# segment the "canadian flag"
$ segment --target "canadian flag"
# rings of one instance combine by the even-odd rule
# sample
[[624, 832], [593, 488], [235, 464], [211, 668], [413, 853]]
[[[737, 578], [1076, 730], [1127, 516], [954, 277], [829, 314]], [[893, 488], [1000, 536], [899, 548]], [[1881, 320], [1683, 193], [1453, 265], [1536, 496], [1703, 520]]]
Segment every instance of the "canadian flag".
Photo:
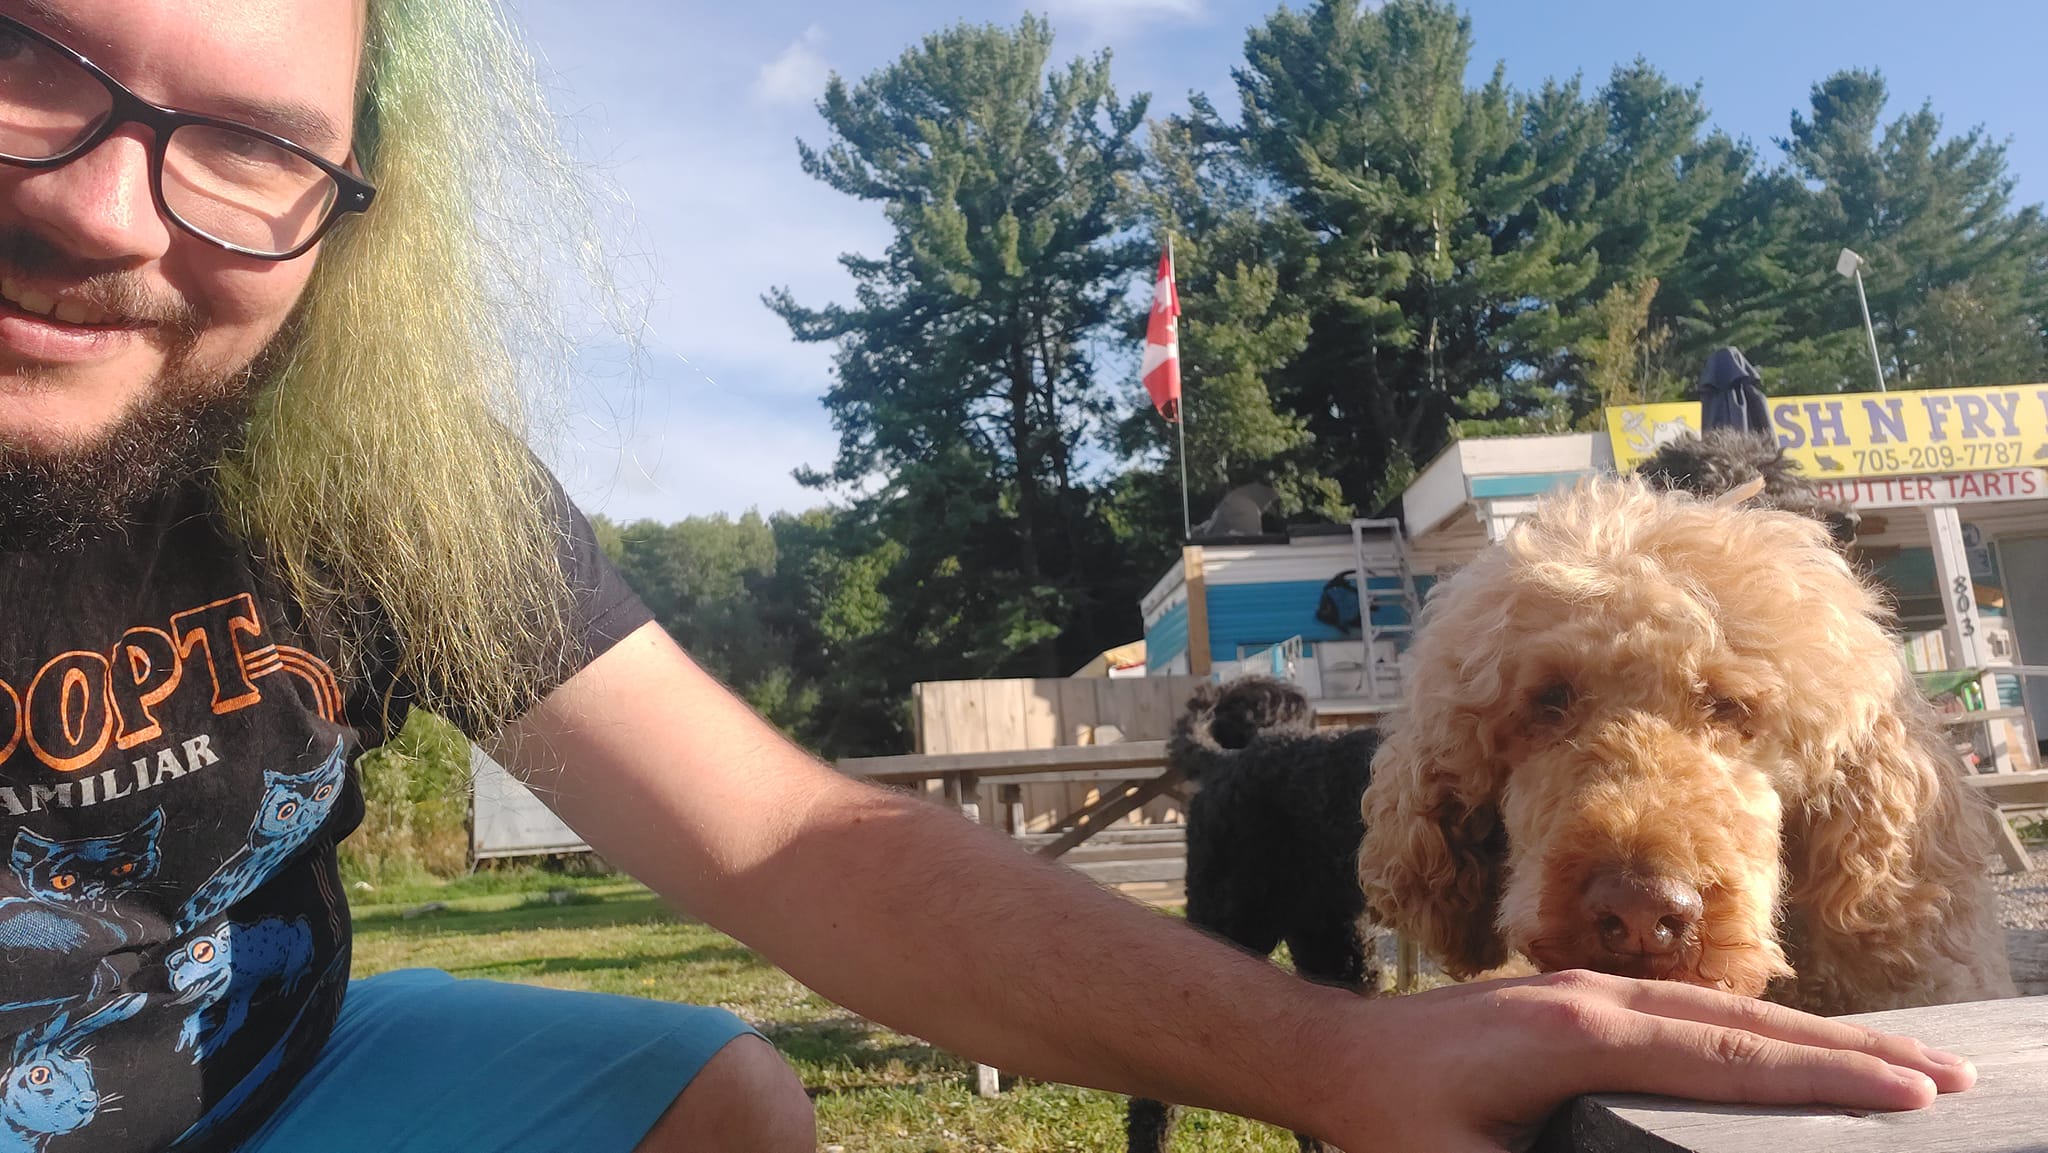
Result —
[[1178, 343], [1178, 319], [1180, 308], [1174, 281], [1171, 247], [1170, 243], [1160, 262], [1141, 369], [1142, 382], [1156, 409], [1170, 422], [1179, 422], [1182, 395]]

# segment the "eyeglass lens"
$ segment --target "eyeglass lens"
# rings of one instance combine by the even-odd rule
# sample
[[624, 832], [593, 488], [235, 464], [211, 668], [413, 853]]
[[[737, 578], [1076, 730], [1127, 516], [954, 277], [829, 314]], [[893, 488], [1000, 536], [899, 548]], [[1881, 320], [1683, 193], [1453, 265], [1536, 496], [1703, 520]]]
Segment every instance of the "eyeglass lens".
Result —
[[[307, 159], [251, 133], [209, 124], [179, 125], [161, 144], [160, 189], [164, 208], [185, 228], [226, 245], [261, 254], [288, 254], [310, 239], [326, 220], [340, 192], [331, 176]], [[113, 113], [114, 96], [100, 78], [43, 42], [0, 23], [0, 158], [39, 163], [63, 158], [95, 134]]]

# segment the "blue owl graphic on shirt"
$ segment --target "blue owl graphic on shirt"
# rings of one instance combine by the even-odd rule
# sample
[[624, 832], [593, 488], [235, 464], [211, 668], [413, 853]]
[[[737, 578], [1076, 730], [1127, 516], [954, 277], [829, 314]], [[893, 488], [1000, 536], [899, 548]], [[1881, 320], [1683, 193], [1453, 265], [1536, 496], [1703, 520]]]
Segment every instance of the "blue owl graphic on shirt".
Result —
[[345, 738], [337, 738], [332, 753], [316, 768], [296, 775], [266, 769], [264, 793], [244, 846], [229, 857], [215, 874], [200, 886], [183, 909], [175, 929], [181, 937], [228, 910], [257, 889], [310, 841], [327, 819], [342, 792], [347, 763]]

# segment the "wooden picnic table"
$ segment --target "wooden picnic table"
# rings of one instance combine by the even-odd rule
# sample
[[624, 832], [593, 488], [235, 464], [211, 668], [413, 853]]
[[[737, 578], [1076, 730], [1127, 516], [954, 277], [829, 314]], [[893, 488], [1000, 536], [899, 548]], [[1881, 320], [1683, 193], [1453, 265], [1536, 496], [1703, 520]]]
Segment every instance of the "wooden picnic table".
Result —
[[1147, 740], [1035, 749], [945, 754], [917, 754], [843, 759], [836, 764], [841, 773], [886, 784], [909, 785], [939, 779], [948, 803], [976, 810], [982, 823], [1020, 836], [1023, 832], [1016, 814], [1016, 791], [1026, 781], [1094, 780], [1108, 784], [1096, 802], [1068, 816], [1057, 839], [1036, 851], [1049, 859], [1060, 856], [1157, 797], [1176, 792], [1183, 782], [1181, 775], [1167, 767], [1165, 740]]
[[1077, 771], [1133, 771], [1142, 776], [1159, 771], [1165, 764], [1166, 741], [1152, 740], [1046, 748], [946, 754], [916, 754], [847, 758], [836, 763], [841, 773], [885, 783], [911, 783], [924, 780], [972, 777], [1038, 776]]
[[2048, 807], [2048, 771], [1976, 773], [1963, 778], [1967, 786], [1985, 795], [1997, 809], [1991, 815], [1995, 847], [2010, 873], [2024, 873], [2032, 870], [2032, 857], [2005, 815], [2012, 810], [2029, 810]]
[[[1056, 859], [1154, 798], [1175, 791], [1182, 783], [1181, 773], [1166, 766], [1166, 741], [1151, 740], [1020, 750], [945, 754], [919, 754], [841, 759], [836, 766], [841, 773], [885, 784], [909, 786], [936, 779], [942, 782], [947, 803], [958, 806], [963, 813], [972, 808], [982, 824], [1019, 836], [1023, 834], [1019, 790], [1023, 781], [1098, 780], [1108, 784], [1096, 802], [1067, 817], [1060, 835], [1035, 852], [1048, 859]], [[1000, 1073], [992, 1066], [977, 1063], [977, 1092], [984, 1097], [995, 1097], [1000, 1091]]]
[[1863, 1015], [1851, 1019], [1970, 1057], [1979, 1070], [1979, 1083], [1969, 1092], [1944, 1096], [1929, 1109], [1908, 1113], [1859, 1114], [1829, 1109], [1720, 1106], [1652, 1097], [1615, 1095], [1582, 1098], [1560, 1114], [1538, 1144], [1538, 1153], [1856, 1153], [2041, 1153], [2048, 1143], [2048, 997], [2032, 997]]

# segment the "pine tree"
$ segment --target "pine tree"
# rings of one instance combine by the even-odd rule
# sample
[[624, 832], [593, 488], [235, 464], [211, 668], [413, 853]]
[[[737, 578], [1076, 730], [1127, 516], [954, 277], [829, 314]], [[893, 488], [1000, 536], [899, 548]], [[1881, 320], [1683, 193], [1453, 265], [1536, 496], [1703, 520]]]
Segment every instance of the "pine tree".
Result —
[[1574, 86], [1552, 84], [1531, 95], [1512, 91], [1498, 67], [1487, 84], [1468, 91], [1464, 78], [1473, 45], [1469, 20], [1440, 0], [1400, 0], [1372, 9], [1356, 0], [1322, 0], [1304, 12], [1284, 8], [1251, 33], [1239, 79], [1246, 146], [1265, 177], [1284, 189], [1301, 226], [1315, 239], [1316, 269], [1302, 289], [1313, 325], [1308, 344], [1281, 382], [1288, 404], [1306, 419], [1322, 460], [1353, 503], [1372, 509], [1399, 487], [1407, 471], [1440, 448], [1461, 416], [1554, 426], [1568, 418], [1551, 368], [1568, 335], [1556, 302], [1582, 295], [1599, 270], [1592, 224], [1562, 216], [1544, 201], [1568, 183], [1599, 126]]
[[1893, 388], [2010, 383], [2041, 373], [2048, 316], [2048, 230], [2038, 205], [2015, 209], [2004, 148], [1976, 129], [1950, 137], [1930, 105], [1883, 123], [1887, 86], [1877, 72], [1838, 73], [1813, 88], [1810, 112], [1793, 116], [1789, 135], [1781, 141], [1791, 179], [1777, 185], [1794, 210], [1798, 233], [1782, 247], [1793, 275], [1784, 296], [1785, 338], [1765, 352], [1785, 369], [1780, 388], [1802, 392], [1868, 389], [1874, 384], [1855, 289], [1833, 274], [1837, 251], [1846, 245], [1863, 255], [1870, 310], [1888, 380]]
[[1756, 161], [1751, 150], [1712, 128], [1701, 89], [1676, 86], [1642, 58], [1616, 69], [1599, 94], [1602, 130], [1553, 204], [1558, 213], [1597, 224], [1592, 244], [1600, 267], [1580, 300], [1558, 302], [1574, 325], [1561, 374], [1571, 385], [1582, 428], [1599, 424], [1597, 405], [1620, 402], [1616, 398], [1671, 399], [1679, 396], [1708, 348], [1721, 342], [1716, 276], [1725, 268], [1743, 266], [1745, 236], [1727, 231], [1728, 210], [1739, 199]]
[[[1070, 626], [1085, 597], [1091, 495], [1084, 449], [1102, 434], [1115, 403], [1093, 372], [1093, 344], [1107, 334], [1141, 256], [1124, 235], [1133, 218], [1126, 180], [1142, 161], [1136, 138], [1147, 100], [1121, 101], [1112, 88], [1108, 55], [1049, 69], [1053, 29], [1029, 16], [1014, 28], [960, 25], [932, 36], [856, 86], [834, 76], [819, 107], [833, 138], [823, 150], [799, 144], [803, 170], [843, 193], [881, 204], [895, 235], [884, 256], [841, 258], [856, 282], [856, 303], [810, 310], [781, 290], [767, 298], [799, 340], [836, 343], [834, 380], [824, 400], [841, 438], [838, 460], [816, 483], [875, 489], [884, 501], [945, 508], [945, 519], [909, 525], [919, 545], [902, 562], [916, 570], [954, 563], [977, 575], [1003, 612], [972, 618], [976, 638], [951, 650], [990, 655], [994, 670], [1025, 651], [1038, 673], [1063, 673], [1063, 658], [1042, 641]], [[1012, 619], [1012, 605], [1038, 613], [1030, 623]]]

